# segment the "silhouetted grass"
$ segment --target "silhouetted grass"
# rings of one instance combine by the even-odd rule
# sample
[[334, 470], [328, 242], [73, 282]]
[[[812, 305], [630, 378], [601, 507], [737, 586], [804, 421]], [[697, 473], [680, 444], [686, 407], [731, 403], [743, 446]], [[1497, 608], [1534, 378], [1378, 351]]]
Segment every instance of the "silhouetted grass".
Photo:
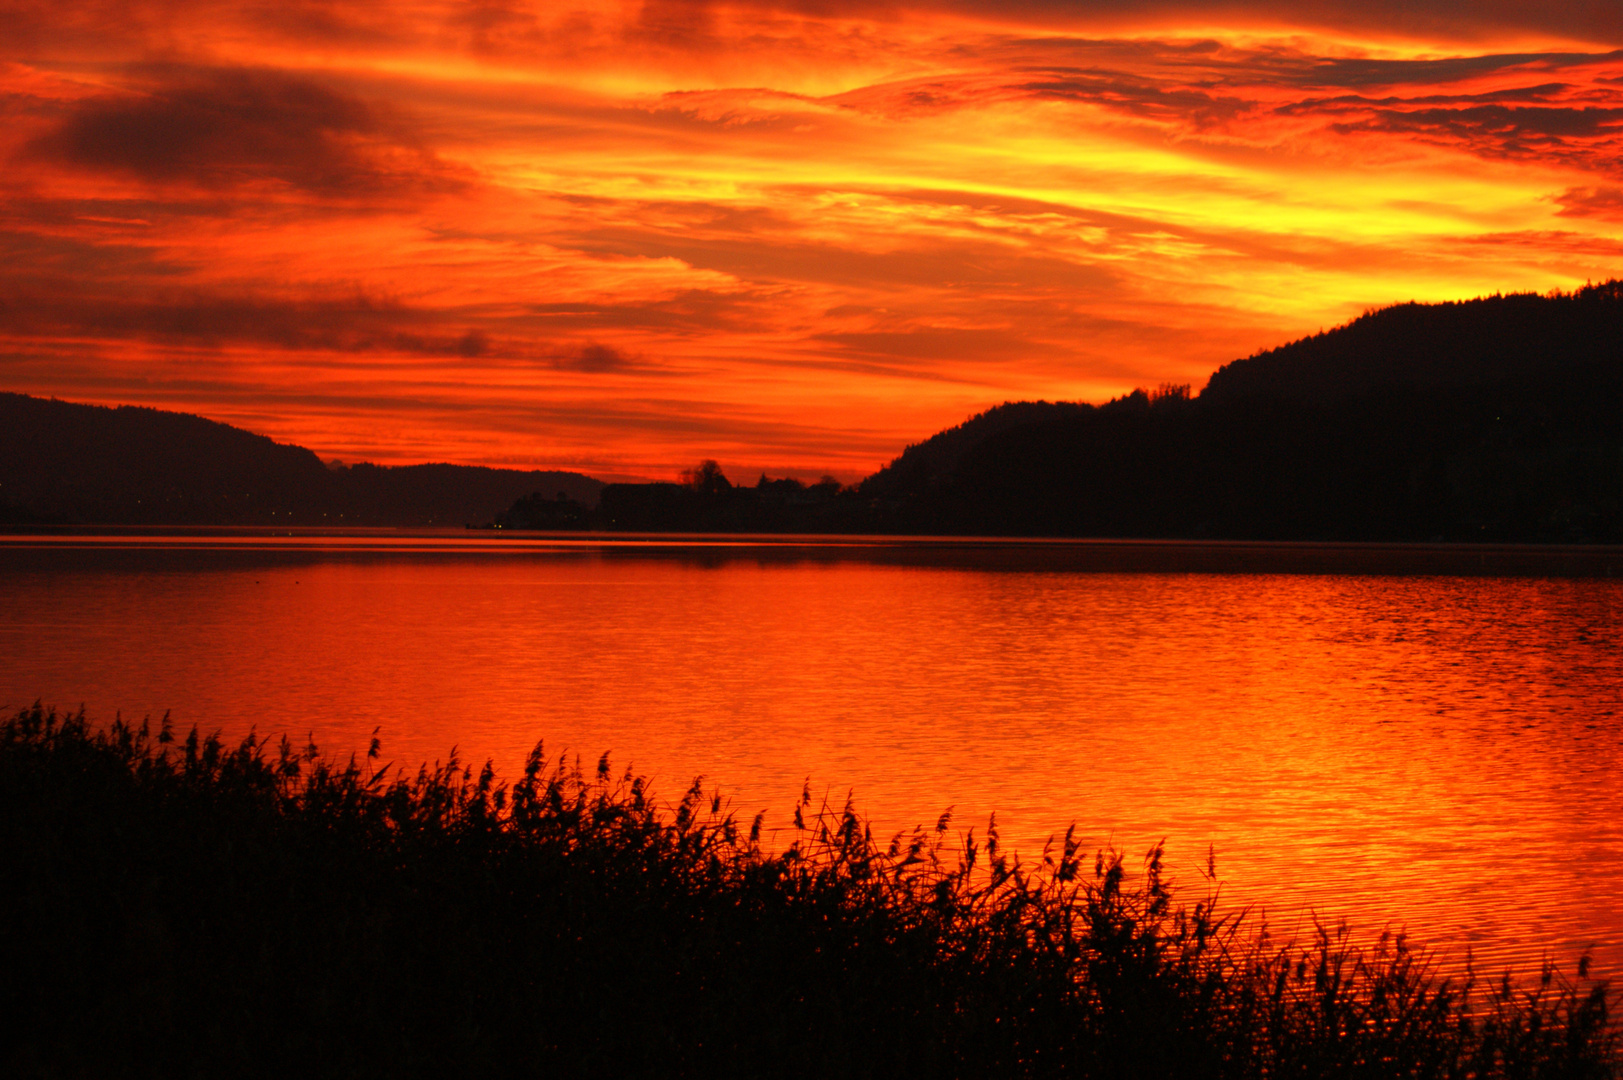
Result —
[[795, 843], [775, 854], [696, 784], [673, 808], [656, 804], [638, 778], [544, 760], [539, 746], [511, 785], [453, 762], [403, 778], [366, 760], [335, 766], [311, 748], [171, 735], [117, 723], [105, 732], [34, 706], [0, 726], [0, 943], [6, 1028], [0, 1066], [8, 1076], [457, 1075], [864, 1077], [1611, 1077], [1618, 1068], [1605, 987], [1545, 970], [1531, 985], [1441, 978], [1399, 937], [1359, 950], [1342, 930], [1281, 944], [1205, 899], [1189, 907], [1174, 900], [1154, 850], [1135, 879], [1112, 853], [1086, 857], [1070, 836], [1028, 868], [1000, 851], [995, 836], [949, 847], [947, 821], [878, 846], [854, 812], [797, 806]]

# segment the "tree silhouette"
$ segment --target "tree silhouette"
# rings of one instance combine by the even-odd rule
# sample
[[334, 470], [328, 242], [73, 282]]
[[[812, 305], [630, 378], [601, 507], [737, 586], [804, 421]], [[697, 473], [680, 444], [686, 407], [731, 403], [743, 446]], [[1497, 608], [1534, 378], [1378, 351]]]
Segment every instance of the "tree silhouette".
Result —
[[684, 470], [681, 475], [683, 486], [698, 493], [712, 496], [731, 491], [733, 486], [722, 472], [718, 462], [713, 459], [704, 459], [696, 468]]

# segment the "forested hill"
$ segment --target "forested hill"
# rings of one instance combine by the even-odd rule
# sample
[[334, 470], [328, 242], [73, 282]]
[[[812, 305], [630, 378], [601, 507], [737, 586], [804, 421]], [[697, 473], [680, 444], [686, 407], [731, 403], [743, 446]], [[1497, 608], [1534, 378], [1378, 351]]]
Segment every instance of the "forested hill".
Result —
[[1623, 349], [1623, 282], [1614, 280], [1569, 294], [1515, 294], [1428, 305], [1409, 303], [1370, 312], [1346, 325], [1225, 365], [1212, 375], [1200, 397], [1203, 402], [1230, 402], [1242, 397], [1269, 396], [1316, 402], [1340, 401], [1394, 389], [1455, 388], [1565, 382], [1576, 376], [1614, 378]]
[[862, 490], [870, 497], [900, 494], [930, 487], [952, 473], [964, 458], [988, 438], [1012, 429], [1043, 424], [1075, 417], [1091, 407], [1082, 403], [1037, 401], [1006, 403], [972, 417], [961, 424], [938, 433], [919, 443], [908, 446], [899, 457], [862, 482]]
[[595, 503], [603, 484], [576, 473], [510, 470], [447, 465], [327, 467], [312, 451], [193, 415], [132, 406], [108, 408], [0, 392], [0, 521], [75, 524], [130, 524], [459, 525], [487, 522], [518, 499], [538, 491], [550, 498], [561, 492], [587, 505]]
[[909, 450], [859, 487], [875, 527], [890, 531], [1030, 535], [1317, 539], [1623, 542], [1623, 283], [1614, 281], [1558, 296], [1512, 295], [1439, 305], [1409, 304], [1370, 313], [1343, 327], [1225, 365], [1196, 399], [1180, 386], [1133, 394], [1101, 406], [1020, 403], [998, 407]]

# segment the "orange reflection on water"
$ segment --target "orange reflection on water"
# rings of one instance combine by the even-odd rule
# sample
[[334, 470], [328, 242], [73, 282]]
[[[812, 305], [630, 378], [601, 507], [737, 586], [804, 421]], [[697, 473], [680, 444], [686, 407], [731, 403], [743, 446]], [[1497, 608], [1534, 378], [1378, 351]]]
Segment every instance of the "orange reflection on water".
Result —
[[745, 817], [762, 808], [781, 830], [805, 779], [838, 803], [851, 791], [879, 834], [931, 821], [949, 805], [964, 830], [996, 811], [1005, 842], [1030, 856], [1073, 820], [1089, 843], [1140, 851], [1162, 838], [1186, 882], [1214, 845], [1226, 895], [1293, 927], [1306, 906], [1370, 930], [1405, 922], [1420, 939], [1473, 948], [1485, 966], [1531, 967], [1546, 950], [1565, 962], [1593, 943], [1601, 970], [1623, 968], [1623, 798], [1616, 789], [1623, 724], [1619, 635], [1623, 581], [1009, 571], [829, 558], [771, 562], [721, 548], [652, 557], [587, 546], [487, 553], [176, 550], [0, 553], [0, 594], [16, 619], [0, 630], [0, 702], [15, 706], [40, 698], [104, 717], [173, 711], [179, 724], [313, 738], [330, 751], [349, 753], [381, 726], [386, 754], [409, 766], [459, 750], [513, 773], [532, 744], [636, 767], [673, 801], [696, 774], [720, 785]]

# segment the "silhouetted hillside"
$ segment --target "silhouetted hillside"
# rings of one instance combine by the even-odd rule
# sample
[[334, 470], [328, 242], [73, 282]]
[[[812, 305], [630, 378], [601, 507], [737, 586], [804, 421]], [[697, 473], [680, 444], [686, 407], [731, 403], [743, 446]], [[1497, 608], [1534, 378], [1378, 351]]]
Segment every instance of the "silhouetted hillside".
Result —
[[938, 433], [919, 443], [908, 446], [899, 457], [862, 482], [862, 490], [869, 496], [896, 494], [932, 486], [951, 474], [964, 457], [987, 439], [1010, 429], [1073, 417], [1090, 406], [1077, 403], [1039, 401], [1006, 403], [975, 415], [961, 424]]
[[1229, 402], [1246, 397], [1271, 397], [1326, 403], [1367, 396], [1385, 390], [1506, 386], [1515, 384], [1572, 383], [1575, 377], [1614, 379], [1623, 347], [1623, 281], [1614, 280], [1566, 294], [1514, 294], [1429, 305], [1410, 303], [1370, 312], [1346, 325], [1225, 365], [1212, 375], [1200, 397], [1203, 403]]
[[1224, 366], [1197, 400], [1172, 387], [1154, 396], [1141, 391], [1102, 406], [1001, 406], [965, 425], [989, 432], [963, 449], [949, 469], [904, 471], [905, 455], [860, 486], [878, 530], [927, 533], [1284, 539], [1414, 539], [1623, 542], [1623, 283], [1610, 282], [1569, 295], [1496, 297], [1443, 305], [1406, 305], [1368, 314], [1349, 325]]
[[447, 465], [326, 467], [311, 451], [196, 416], [133, 406], [107, 408], [0, 392], [0, 521], [78, 524], [266, 524], [459, 525], [488, 521], [519, 497], [539, 491], [551, 496], [561, 491], [584, 503], [595, 504], [602, 483], [576, 473], [506, 470]]
[[337, 512], [339, 503], [331, 474], [313, 452], [196, 416], [133, 406], [110, 408], [76, 404], [0, 393], [0, 493], [14, 518], [75, 522], [188, 523], [257, 521], [274, 511]]

